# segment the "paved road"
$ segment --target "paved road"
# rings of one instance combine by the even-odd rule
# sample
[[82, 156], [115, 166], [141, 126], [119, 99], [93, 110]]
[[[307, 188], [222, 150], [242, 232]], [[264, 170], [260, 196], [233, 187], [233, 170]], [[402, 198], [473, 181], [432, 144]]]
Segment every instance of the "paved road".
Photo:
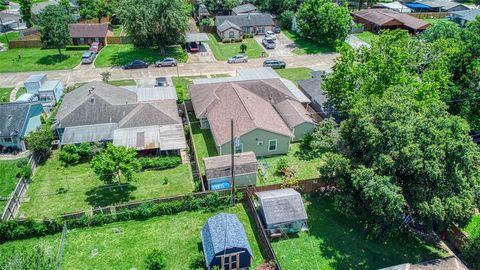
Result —
[[[146, 69], [128, 70], [124, 70], [117, 68], [97, 68], [51, 71], [41, 72], [47, 74], [49, 79], [60, 79], [65, 85], [70, 85], [77, 82], [86, 82], [90, 81], [101, 80], [100, 72], [109, 71], [112, 75], [110, 80], [127, 79], [143, 79], [154, 78], [160, 76], [181, 76], [204, 75], [224, 73], [235, 74], [237, 69], [257, 67], [261, 67], [264, 59], [251, 59], [248, 63], [236, 64], [228, 64], [225, 62], [203, 63], [196, 63], [180, 64], [178, 68], [172, 67], [158, 68], [150, 67]], [[317, 70], [330, 70], [334, 63], [334, 59], [339, 55], [335, 53], [330, 54], [286, 56], [275, 58], [283, 60], [287, 63], [287, 67], [308, 67]], [[25, 81], [27, 77], [38, 72], [23, 72], [19, 73], [0, 73], [0, 84], [4, 87], [8, 86], [13, 87], [19, 83]]]

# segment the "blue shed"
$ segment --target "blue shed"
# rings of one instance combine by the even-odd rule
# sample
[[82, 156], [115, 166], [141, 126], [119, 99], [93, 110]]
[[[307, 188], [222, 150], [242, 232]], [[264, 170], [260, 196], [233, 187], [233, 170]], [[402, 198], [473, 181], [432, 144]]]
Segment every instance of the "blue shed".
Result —
[[211, 269], [216, 266], [220, 267], [221, 269], [234, 270], [250, 268], [253, 254], [243, 227], [237, 216], [232, 214], [221, 213], [208, 219], [201, 232], [202, 243], [207, 269]]

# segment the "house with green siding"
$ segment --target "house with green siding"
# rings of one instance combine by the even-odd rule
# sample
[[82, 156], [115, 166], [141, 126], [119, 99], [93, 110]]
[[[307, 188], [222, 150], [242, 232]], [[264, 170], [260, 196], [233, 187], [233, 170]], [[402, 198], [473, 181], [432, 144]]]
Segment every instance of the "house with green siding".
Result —
[[306, 134], [313, 132], [316, 124], [305, 108], [286, 87], [280, 79], [263, 79], [257, 80], [234, 81], [194, 84], [189, 86], [189, 90], [193, 108], [196, 116], [199, 120], [203, 129], [210, 129], [214, 139], [219, 155], [231, 154], [231, 120], [233, 119], [233, 134], [236, 141], [234, 149], [235, 153], [239, 153], [253, 151], [258, 157], [275, 155], [288, 153], [290, 142], [301, 138]]
[[24, 151], [25, 149], [24, 137], [28, 135], [31, 132], [38, 130], [41, 125], [41, 116], [44, 112], [43, 108], [40, 102], [14, 102], [10, 103], [4, 103], [0, 104], [0, 153], [16, 151]]

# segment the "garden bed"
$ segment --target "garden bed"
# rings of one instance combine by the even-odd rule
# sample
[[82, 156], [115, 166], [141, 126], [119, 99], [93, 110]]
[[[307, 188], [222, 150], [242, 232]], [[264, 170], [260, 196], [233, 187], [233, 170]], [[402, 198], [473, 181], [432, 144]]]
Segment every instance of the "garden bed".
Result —
[[[194, 192], [194, 185], [189, 164], [183, 164], [171, 169], [159, 170], [150, 170], [137, 173], [137, 181], [125, 182], [119, 185], [109, 186], [104, 184], [93, 171], [89, 163], [83, 163], [65, 168], [58, 158], [59, 151], [54, 151], [51, 157], [42, 165], [38, 167], [26, 195], [26, 201], [21, 204], [20, 211], [20, 216], [38, 218], [59, 216], [64, 213], [86, 210], [91, 207], [104, 206], [121, 203], [159, 197], [188, 194]], [[166, 184], [164, 178], [169, 178]]]
[[306, 207], [310, 232], [304, 233], [284, 239], [272, 242], [272, 245], [283, 269], [287, 270], [294, 269], [377, 269], [405, 263], [416, 263], [446, 256], [444, 251], [428, 244], [410, 235], [400, 235], [393, 239], [382, 241], [368, 239], [362, 227], [354, 221], [347, 218], [333, 208], [331, 199], [327, 198], [307, 199]]

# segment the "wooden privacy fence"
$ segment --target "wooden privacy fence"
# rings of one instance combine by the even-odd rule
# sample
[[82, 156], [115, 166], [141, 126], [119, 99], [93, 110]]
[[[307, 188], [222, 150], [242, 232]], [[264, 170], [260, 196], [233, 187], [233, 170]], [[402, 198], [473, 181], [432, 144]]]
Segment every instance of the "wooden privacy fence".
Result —
[[33, 39], [31, 40], [19, 40], [9, 41], [8, 46], [8, 47], [12, 49], [15, 48], [43, 48], [43, 46], [42, 42], [38, 39]]
[[[1, 219], [5, 221], [9, 220], [15, 216], [18, 209], [28, 187], [31, 179], [26, 179], [22, 177], [18, 182], [13, 192], [8, 201], [2, 214]], [[28, 164], [31, 168], [33, 173], [36, 167], [36, 161], [32, 154], [29, 159]]]
[[271, 245], [267, 235], [263, 224], [256, 210], [254, 202], [254, 192], [255, 192], [253, 188], [247, 188], [245, 197], [248, 211], [255, 223], [255, 230], [262, 254], [267, 261], [274, 264], [276, 270], [281, 270], [281, 267], [278, 261], [275, 253]]
[[416, 12], [414, 13], [407, 13], [410, 15], [420, 19], [437, 18], [444, 18], [450, 15], [449, 14], [448, 12]]

